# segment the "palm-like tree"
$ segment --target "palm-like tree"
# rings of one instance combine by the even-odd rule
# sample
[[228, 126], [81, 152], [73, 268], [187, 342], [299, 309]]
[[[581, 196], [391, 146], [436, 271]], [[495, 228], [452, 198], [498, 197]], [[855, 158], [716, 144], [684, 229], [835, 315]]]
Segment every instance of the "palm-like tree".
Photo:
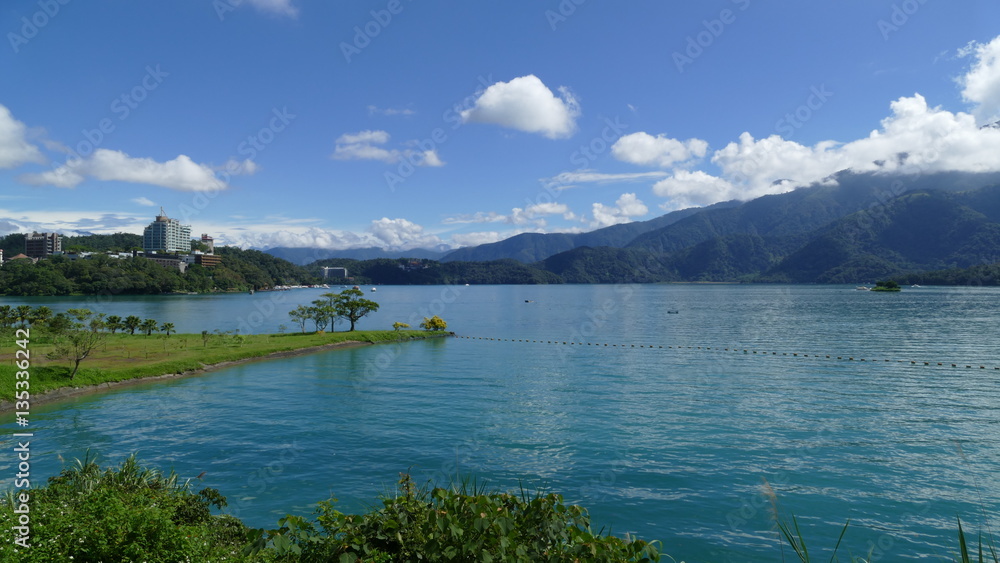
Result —
[[153, 331], [158, 331], [158, 322], [154, 319], [146, 319], [140, 324], [140, 329], [146, 333], [146, 336], [150, 336]]
[[53, 311], [48, 306], [40, 306], [33, 309], [30, 315], [29, 320], [30, 324], [34, 325], [36, 323], [44, 323], [50, 320], [54, 315]]
[[138, 329], [142, 323], [142, 321], [138, 316], [131, 315], [126, 317], [123, 322], [124, 328], [129, 330], [130, 334], [134, 334], [136, 329]]
[[105, 324], [112, 334], [124, 327], [122, 317], [115, 315], [110, 315], [105, 320]]
[[26, 325], [31, 317], [31, 313], [32, 309], [30, 305], [17, 305], [14, 311], [15, 319], [22, 324], [22, 326]]
[[13, 307], [9, 305], [2, 305], [0, 308], [0, 328], [10, 328], [16, 321], [16, 314]]
[[175, 329], [175, 325], [173, 323], [165, 322], [160, 327], [160, 331], [165, 333], [168, 338]]

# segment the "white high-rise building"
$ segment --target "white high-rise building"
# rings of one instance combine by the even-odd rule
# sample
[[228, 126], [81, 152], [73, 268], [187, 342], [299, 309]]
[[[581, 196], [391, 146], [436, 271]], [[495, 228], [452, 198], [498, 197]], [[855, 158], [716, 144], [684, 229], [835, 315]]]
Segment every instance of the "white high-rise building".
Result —
[[179, 220], [168, 218], [161, 207], [161, 213], [144, 229], [143, 240], [143, 251], [148, 252], [163, 252], [167, 253], [184, 252], [191, 252], [191, 225], [180, 225]]

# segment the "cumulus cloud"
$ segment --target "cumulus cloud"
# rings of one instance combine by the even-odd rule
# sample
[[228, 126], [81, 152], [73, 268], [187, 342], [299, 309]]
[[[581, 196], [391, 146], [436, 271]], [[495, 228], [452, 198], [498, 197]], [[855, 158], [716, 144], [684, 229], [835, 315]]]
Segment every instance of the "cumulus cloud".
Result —
[[642, 216], [648, 213], [648, 208], [642, 201], [638, 199], [635, 193], [624, 193], [619, 197], [614, 206], [609, 206], [599, 203], [594, 203], [592, 206], [593, 220], [591, 226], [599, 228], [617, 224], [632, 222], [632, 218]]
[[372, 222], [368, 230], [381, 244], [377, 246], [394, 250], [404, 250], [421, 247], [431, 247], [442, 243], [441, 239], [435, 235], [425, 233], [422, 226], [402, 218], [391, 219], [384, 217]]
[[181, 155], [170, 161], [160, 162], [147, 158], [133, 158], [123, 152], [105, 149], [98, 149], [89, 158], [73, 159], [50, 171], [21, 175], [18, 180], [31, 185], [46, 185], [69, 188], [74, 187], [82, 182], [88, 177], [104, 181], [118, 181], [154, 185], [182, 191], [209, 191], [225, 189], [226, 184], [215, 176], [213, 169], [207, 165], [194, 163], [187, 155]]
[[26, 163], [45, 163], [45, 158], [38, 148], [26, 140], [27, 127], [21, 122], [16, 120], [6, 106], [0, 105], [0, 169], [14, 168]]
[[680, 169], [654, 185], [654, 194], [672, 199], [662, 208], [675, 209], [733, 199], [747, 200], [769, 194], [786, 192], [798, 187], [828, 180], [833, 173], [848, 169], [860, 172], [915, 174], [951, 171], [976, 172], [999, 172], [1000, 166], [1000, 128], [980, 128], [974, 115], [961, 112], [954, 113], [937, 107], [930, 107], [922, 95], [899, 98], [890, 104], [891, 115], [881, 121], [881, 127], [863, 138], [849, 142], [824, 141], [808, 146], [773, 135], [760, 139], [746, 133], [713, 154], [710, 161], [722, 172], [716, 177], [701, 171], [689, 172]]
[[388, 143], [390, 139], [390, 134], [382, 130], [366, 130], [356, 133], [350, 133], [342, 135], [335, 141], [335, 149], [331, 157], [336, 160], [375, 160], [390, 164], [395, 164], [405, 159], [415, 166], [438, 167], [445, 164], [440, 158], [435, 149], [425, 150], [403, 149], [388, 149], [382, 146]]
[[706, 141], [699, 139], [689, 139], [685, 141], [669, 138], [663, 135], [653, 136], [645, 132], [638, 132], [623, 136], [616, 141], [612, 147], [612, 156], [621, 161], [646, 166], [654, 166], [664, 168], [705, 156], [708, 146]]
[[559, 87], [559, 96], [555, 95], [540, 79], [533, 75], [522, 76], [507, 82], [498, 82], [488, 87], [476, 100], [474, 106], [461, 112], [462, 119], [466, 122], [487, 123], [530, 133], [538, 133], [552, 139], [570, 137], [576, 130], [576, 120], [580, 112], [579, 103], [566, 87]]
[[969, 72], [958, 80], [962, 90], [963, 99], [974, 105], [973, 112], [980, 124], [992, 123], [1000, 119], [1000, 36], [985, 44], [973, 43], [959, 52], [960, 56], [972, 56], [975, 60]]
[[708, 174], [702, 171], [690, 171], [680, 170], [673, 175], [654, 184], [653, 191], [658, 196], [670, 199], [670, 203], [660, 207], [669, 210], [678, 209], [696, 206], [702, 206], [721, 201], [737, 198], [741, 194], [737, 187], [725, 180]]

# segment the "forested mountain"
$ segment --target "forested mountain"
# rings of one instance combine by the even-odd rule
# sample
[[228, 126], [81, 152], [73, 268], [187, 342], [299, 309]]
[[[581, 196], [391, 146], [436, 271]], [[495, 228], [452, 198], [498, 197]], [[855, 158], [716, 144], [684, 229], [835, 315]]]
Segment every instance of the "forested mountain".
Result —
[[564, 275], [565, 281], [633, 282], [652, 281], [739, 281], [817, 283], [862, 283], [905, 274], [994, 263], [1000, 260], [1000, 185], [962, 189], [995, 181], [995, 176], [977, 177], [969, 174], [898, 177], [845, 173], [837, 176], [837, 184], [814, 186], [779, 195], [766, 196], [732, 208], [706, 210], [637, 237], [618, 252], [579, 249], [550, 257], [538, 265]]
[[431, 260], [403, 259], [380, 259], [360, 261], [348, 259], [330, 259], [319, 261], [309, 266], [310, 271], [318, 273], [321, 267], [346, 267], [351, 278], [350, 283], [367, 284], [371, 283], [403, 285], [455, 284], [535, 284], [562, 283], [562, 279], [551, 272], [510, 259], [484, 262], [442, 262]]

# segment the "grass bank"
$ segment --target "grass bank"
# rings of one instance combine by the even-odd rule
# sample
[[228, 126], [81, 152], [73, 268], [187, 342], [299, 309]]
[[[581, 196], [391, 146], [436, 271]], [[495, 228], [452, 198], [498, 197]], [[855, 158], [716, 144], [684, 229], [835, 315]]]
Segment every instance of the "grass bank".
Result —
[[[210, 333], [206, 334], [137, 335], [119, 334], [108, 335], [105, 341], [85, 360], [74, 378], [69, 379], [71, 361], [65, 360], [49, 360], [46, 356], [55, 350], [55, 343], [49, 338], [33, 332], [28, 342], [31, 402], [35, 404], [125, 383], [155, 378], [188, 375], [241, 362], [309, 353], [334, 348], [449, 336], [450, 332], [406, 331], [368, 331], [247, 335]], [[15, 353], [18, 348], [13, 333], [2, 336], [9, 341], [0, 350], [0, 412], [11, 410], [15, 387]]]

